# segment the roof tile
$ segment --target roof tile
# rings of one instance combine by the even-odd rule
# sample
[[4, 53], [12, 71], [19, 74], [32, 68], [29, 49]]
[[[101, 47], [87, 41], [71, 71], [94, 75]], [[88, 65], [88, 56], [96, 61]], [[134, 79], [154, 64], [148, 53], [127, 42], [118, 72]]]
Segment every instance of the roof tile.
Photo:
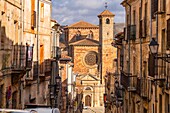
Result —
[[87, 38], [81, 40], [71, 43], [70, 44], [70, 45], [81, 46], [98, 46], [99, 44], [99, 42], [95, 40]]
[[70, 25], [71, 26], [66, 27], [69, 28], [99, 28], [97, 27], [99, 26], [95, 25], [92, 24], [81, 20], [81, 21], [75, 23]]
[[115, 16], [113, 13], [108, 10], [104, 10], [103, 12], [98, 15], [98, 17], [103, 16]]

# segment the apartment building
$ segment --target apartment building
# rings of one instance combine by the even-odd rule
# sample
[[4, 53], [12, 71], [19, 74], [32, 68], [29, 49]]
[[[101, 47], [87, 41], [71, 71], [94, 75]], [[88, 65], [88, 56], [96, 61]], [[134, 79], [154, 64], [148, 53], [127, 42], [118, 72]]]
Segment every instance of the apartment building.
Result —
[[24, 108], [26, 104], [39, 104], [50, 105], [50, 92], [49, 88], [51, 73], [52, 69], [51, 62], [56, 60], [57, 52], [56, 54], [56, 49], [59, 44], [59, 36], [60, 32], [57, 32], [59, 27], [57, 23], [51, 24], [51, 0], [0, 0], [0, 61], [0, 104], [0, 108]]
[[[118, 111], [125, 113], [169, 113], [169, 108], [170, 100], [169, 95], [170, 93], [169, 86], [169, 40], [170, 16], [169, 0], [125, 0], [121, 3], [124, 8], [125, 6], [126, 16], [126, 27], [124, 31], [124, 37], [122, 40], [121, 49], [119, 49], [120, 53], [118, 60], [119, 68], [117, 68], [120, 76], [119, 83], [120, 86], [123, 87], [122, 100], [124, 101], [117, 101], [122, 103], [118, 105], [114, 104]], [[152, 53], [151, 44], [152, 46], [153, 42], [157, 45], [159, 44], [158, 52], [156, 55]], [[112, 102], [114, 103], [114, 97]]]

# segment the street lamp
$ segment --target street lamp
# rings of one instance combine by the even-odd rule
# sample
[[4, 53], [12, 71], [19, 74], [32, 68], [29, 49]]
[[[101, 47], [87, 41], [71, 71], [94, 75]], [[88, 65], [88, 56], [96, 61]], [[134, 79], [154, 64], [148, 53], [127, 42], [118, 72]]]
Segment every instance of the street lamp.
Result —
[[119, 82], [117, 81], [115, 81], [115, 88], [117, 89], [119, 86]]
[[159, 45], [157, 42], [157, 40], [156, 42], [154, 38], [153, 37], [149, 45], [150, 50], [152, 54], [157, 54], [158, 53], [158, 49]]
[[56, 81], [56, 84], [59, 86], [61, 82], [61, 77], [59, 75], [55, 77]]

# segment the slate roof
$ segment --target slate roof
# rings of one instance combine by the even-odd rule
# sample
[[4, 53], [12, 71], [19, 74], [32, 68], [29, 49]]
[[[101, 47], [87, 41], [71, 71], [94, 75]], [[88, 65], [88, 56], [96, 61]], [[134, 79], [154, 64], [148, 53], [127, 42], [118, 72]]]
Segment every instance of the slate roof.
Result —
[[86, 22], [82, 20], [80, 21], [75, 23], [68, 26], [66, 27], [69, 28], [100, 28], [96, 25], [94, 25], [90, 23]]
[[80, 46], [98, 46], [99, 45], [99, 41], [93, 40], [94, 39], [84, 38], [86, 39], [79, 40], [75, 42], [69, 44], [69, 45]]
[[115, 16], [113, 13], [108, 10], [104, 10], [103, 12], [98, 15], [98, 17], [105, 16]]

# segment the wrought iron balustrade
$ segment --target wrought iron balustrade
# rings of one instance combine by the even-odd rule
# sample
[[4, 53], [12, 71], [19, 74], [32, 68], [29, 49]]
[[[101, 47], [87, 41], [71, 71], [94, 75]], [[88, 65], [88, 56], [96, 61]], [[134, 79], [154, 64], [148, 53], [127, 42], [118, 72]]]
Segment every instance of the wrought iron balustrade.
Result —
[[51, 72], [51, 67], [52, 69], [51, 63], [51, 59], [47, 59], [43, 62], [45, 62], [45, 72]]
[[127, 28], [127, 38], [130, 40], [136, 40], [136, 25], [129, 25]]
[[137, 84], [136, 93], [144, 99], [149, 100], [151, 99], [151, 87], [152, 81], [146, 78], [137, 78]]
[[131, 76], [133, 75], [129, 73], [129, 74], [122, 71], [121, 72], [121, 76], [120, 80], [121, 82], [121, 86], [122, 84], [124, 88], [129, 91], [136, 91], [137, 81], [137, 76]]

